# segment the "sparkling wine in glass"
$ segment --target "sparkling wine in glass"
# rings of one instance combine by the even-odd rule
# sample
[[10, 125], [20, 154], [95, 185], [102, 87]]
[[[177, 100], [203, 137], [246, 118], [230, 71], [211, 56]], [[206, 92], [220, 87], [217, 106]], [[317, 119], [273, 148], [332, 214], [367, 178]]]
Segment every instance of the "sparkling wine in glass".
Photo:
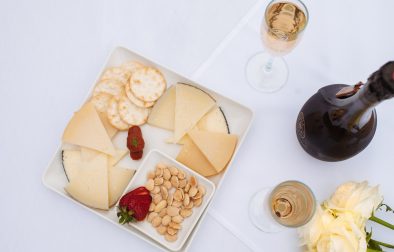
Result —
[[267, 52], [257, 53], [249, 59], [246, 68], [246, 73], [247, 79], [250, 85], [259, 91], [264, 92], [273, 92], [278, 90], [286, 83], [288, 76], [288, 67], [282, 56], [288, 53], [297, 45], [308, 22], [308, 11], [304, 4], [298, 0], [290, 0], [286, 1], [274, 0], [269, 3], [266, 9], [264, 18], [261, 25], [261, 38]]
[[302, 182], [290, 180], [281, 183], [273, 188], [265, 188], [257, 192], [253, 197], [250, 203], [249, 214], [252, 222], [256, 227], [265, 232], [277, 232], [286, 227], [294, 228], [302, 226], [309, 222], [315, 213], [316, 207], [316, 201], [313, 193], [309, 187]]

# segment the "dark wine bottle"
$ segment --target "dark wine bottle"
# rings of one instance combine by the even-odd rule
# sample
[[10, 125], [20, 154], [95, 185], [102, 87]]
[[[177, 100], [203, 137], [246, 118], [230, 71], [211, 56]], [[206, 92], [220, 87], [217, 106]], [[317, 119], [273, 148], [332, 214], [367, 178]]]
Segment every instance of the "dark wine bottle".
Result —
[[369, 77], [367, 83], [364, 84], [360, 83], [353, 86], [341, 84], [328, 85], [322, 88], [307, 101], [302, 108], [298, 116], [296, 126], [296, 132], [298, 140], [305, 151], [315, 158], [325, 161], [341, 161], [349, 158], [361, 152], [371, 141], [375, 133], [377, 122], [377, 116], [374, 107], [382, 101], [394, 97], [394, 60], [387, 63]]

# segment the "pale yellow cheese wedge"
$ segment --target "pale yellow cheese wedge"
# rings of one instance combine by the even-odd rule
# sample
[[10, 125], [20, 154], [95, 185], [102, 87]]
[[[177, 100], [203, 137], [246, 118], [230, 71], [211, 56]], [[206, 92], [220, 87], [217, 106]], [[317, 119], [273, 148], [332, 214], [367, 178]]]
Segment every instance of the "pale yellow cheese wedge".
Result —
[[189, 136], [194, 143], [216, 170], [217, 172], [221, 172], [226, 166], [230, 160], [234, 152], [237, 142], [237, 136], [232, 134], [211, 132], [194, 130], [188, 133]]
[[113, 125], [109, 122], [108, 117], [106, 113], [100, 112], [102, 113], [98, 113], [99, 116], [103, 125], [106, 130], [109, 137], [112, 138], [115, 136], [118, 131]]
[[108, 172], [108, 176], [109, 182], [108, 186], [109, 194], [109, 205], [110, 207], [116, 204], [117, 200], [118, 201], [126, 187], [130, 181], [135, 172], [135, 170], [123, 168], [118, 166], [112, 166], [114, 167], [109, 167]]
[[[128, 152], [128, 150], [122, 149], [115, 149], [115, 155], [113, 156], [108, 156], [108, 164], [109, 166], [113, 166], [117, 164]], [[89, 148], [81, 147], [81, 156], [82, 160], [86, 162], [91, 160], [97, 155], [101, 154], [101, 152], [94, 150]]]
[[62, 140], [66, 143], [73, 144], [93, 149], [107, 154], [112, 156], [115, 155], [115, 149], [108, 134], [101, 121], [99, 116], [92, 103], [88, 102], [77, 112], [74, 115], [68, 124], [64, 132]]
[[150, 113], [148, 120], [148, 124], [157, 127], [162, 128], [168, 130], [174, 130], [175, 110], [175, 88], [176, 87], [172, 86], [162, 95], [153, 107]]
[[63, 150], [62, 157], [63, 167], [65, 171], [67, 177], [69, 181], [73, 180], [77, 175], [80, 169], [82, 160], [81, 159], [81, 152], [78, 150]]
[[66, 192], [70, 194], [73, 198], [85, 205], [91, 207], [99, 209], [106, 210], [109, 208], [108, 191], [108, 160], [107, 155], [101, 154], [94, 157], [90, 162], [82, 162], [79, 170], [77, 174], [73, 177], [69, 183], [65, 188]]
[[175, 124], [173, 141], [176, 143], [189, 131], [194, 127], [197, 123], [208, 111], [216, 105], [215, 100], [203, 91], [195, 87], [189, 85], [183, 84], [176, 84], [176, 94], [175, 117]]
[[216, 175], [218, 173], [216, 170], [206, 158], [203, 154], [194, 143], [190, 140], [185, 140], [185, 143], [182, 148], [180, 152], [176, 158], [176, 160], [205, 177]]

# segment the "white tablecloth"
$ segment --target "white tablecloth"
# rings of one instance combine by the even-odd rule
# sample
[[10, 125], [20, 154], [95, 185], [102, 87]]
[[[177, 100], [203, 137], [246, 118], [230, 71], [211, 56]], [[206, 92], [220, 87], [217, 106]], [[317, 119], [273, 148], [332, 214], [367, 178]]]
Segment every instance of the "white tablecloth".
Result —
[[[368, 180], [373, 184], [380, 184], [387, 203], [394, 204], [394, 170], [392, 150], [394, 118], [392, 111], [394, 101], [383, 102], [377, 109], [379, 121], [376, 135], [369, 147], [358, 156], [340, 163], [325, 163], [309, 157], [300, 147], [296, 139], [294, 127], [298, 111], [308, 97], [323, 85], [334, 83], [355, 83], [366, 78], [381, 65], [394, 57], [394, 2], [390, 0], [368, 1], [343, 0], [323, 1], [305, 1], [310, 13], [310, 22], [301, 43], [292, 53], [285, 57], [290, 67], [290, 76], [287, 84], [280, 92], [273, 94], [257, 93], [247, 85], [244, 73], [245, 63], [251, 55], [263, 49], [259, 39], [258, 28], [267, 1], [246, 0], [156, 1], [47, 1], [0, 1], [0, 159], [1, 163], [0, 186], [0, 251], [156, 251], [152, 246], [126, 233], [48, 190], [41, 183], [41, 175], [58, 144], [64, 126], [68, 119], [62, 115], [70, 113], [83, 99], [111, 49], [119, 44], [139, 52], [184, 74], [192, 76], [205, 85], [254, 109], [257, 116], [246, 140], [214, 201], [209, 214], [203, 223], [191, 247], [191, 251], [298, 251], [295, 229], [276, 234], [264, 234], [252, 226], [247, 215], [248, 201], [253, 193], [261, 187], [270, 186], [287, 179], [298, 179], [310, 185], [319, 200], [327, 198], [337, 185], [348, 180]], [[394, 242], [392, 234], [377, 226], [374, 233], [379, 239]], [[394, 223], [394, 216], [386, 217]]]

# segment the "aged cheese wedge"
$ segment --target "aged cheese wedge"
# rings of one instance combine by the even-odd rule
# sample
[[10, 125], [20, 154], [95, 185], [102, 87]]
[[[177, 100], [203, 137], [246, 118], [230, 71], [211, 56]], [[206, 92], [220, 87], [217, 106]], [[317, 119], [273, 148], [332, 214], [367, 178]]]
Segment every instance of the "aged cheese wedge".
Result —
[[111, 138], [119, 131], [109, 122], [106, 111], [105, 113], [98, 113], [99, 116], [103, 125], [106, 130], [109, 137]]
[[89, 162], [82, 162], [79, 170], [75, 177], [72, 178], [69, 183], [65, 188], [65, 189], [73, 198], [82, 203], [90, 207], [106, 210], [109, 208], [108, 202], [108, 162], [107, 155], [101, 153]]
[[157, 127], [162, 128], [168, 130], [174, 130], [175, 110], [175, 88], [176, 87], [172, 86], [164, 93], [156, 103], [152, 109], [149, 116], [148, 120], [148, 124]]
[[77, 112], [74, 115], [67, 126], [63, 134], [62, 142], [78, 145], [83, 147], [87, 147], [107, 154], [112, 156], [115, 155], [115, 150], [110, 138], [99, 117], [95, 109], [93, 103], [87, 103]]
[[206, 158], [204, 155], [194, 143], [190, 140], [186, 140], [184, 145], [183, 146], [176, 159], [178, 161], [182, 163], [188, 167], [205, 177], [216, 175], [218, 173], [217, 171]]
[[177, 143], [187, 132], [191, 130], [204, 115], [216, 105], [215, 100], [203, 91], [197, 88], [190, 85], [178, 83], [176, 86], [176, 94], [175, 117], [175, 121], [174, 142]]
[[221, 172], [225, 168], [232, 156], [234, 152], [237, 142], [237, 136], [232, 134], [221, 133], [193, 130], [188, 134], [191, 139], [206, 158], [210, 162], [217, 172]]
[[109, 167], [108, 174], [108, 179], [109, 201], [109, 205], [110, 207], [114, 205], [118, 200], [121, 196], [126, 187], [131, 179], [135, 172], [135, 170], [127, 169], [117, 166], [112, 166], [114, 167]]
[[68, 181], [70, 181], [75, 178], [81, 166], [81, 152], [78, 150], [63, 150], [62, 153], [62, 164], [67, 177]]
[[[87, 162], [91, 160], [98, 155], [99, 155], [102, 153], [95, 150], [83, 147], [81, 147], [80, 154], [82, 161]], [[117, 164], [128, 152], [128, 150], [120, 149], [115, 149], [115, 155], [113, 156], [108, 156], [108, 164], [109, 166], [113, 166]]]

